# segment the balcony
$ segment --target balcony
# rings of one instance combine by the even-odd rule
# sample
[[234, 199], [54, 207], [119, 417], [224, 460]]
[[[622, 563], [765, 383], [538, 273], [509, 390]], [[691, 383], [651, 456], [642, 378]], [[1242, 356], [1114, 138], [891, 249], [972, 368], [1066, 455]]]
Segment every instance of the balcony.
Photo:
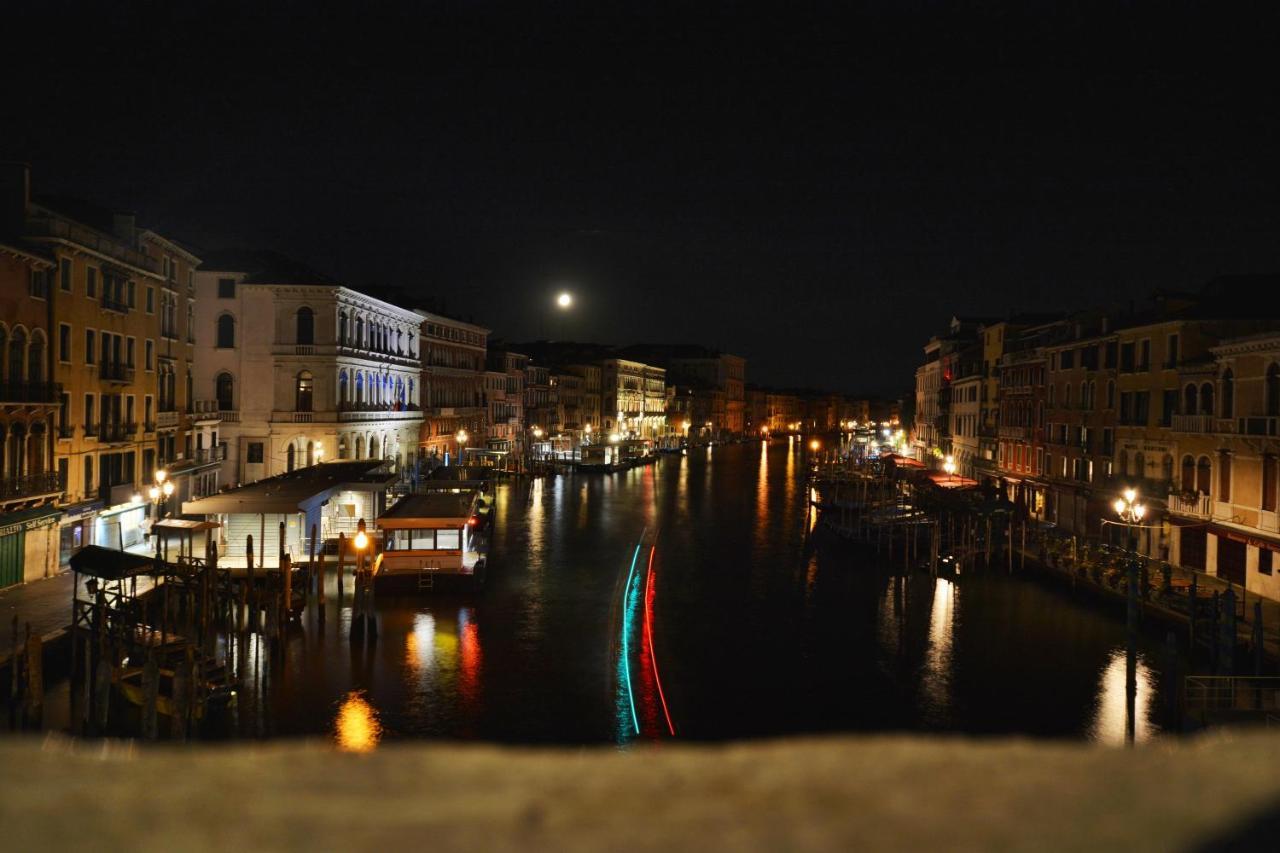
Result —
[[284, 412], [279, 411], [273, 412], [272, 419], [273, 422], [296, 423], [312, 423], [316, 421], [316, 413], [308, 411], [304, 412], [296, 411], [290, 411]]
[[101, 425], [97, 436], [101, 442], [117, 442], [132, 441], [137, 431], [137, 423], [110, 423]]
[[39, 404], [54, 404], [60, 402], [62, 387], [61, 383], [37, 382], [6, 382], [0, 384], [0, 403]]
[[145, 421], [143, 429], [145, 433], [153, 433], [157, 431], [157, 426], [155, 421]]
[[68, 440], [74, 438], [75, 429], [75, 425], [61, 424], [57, 428], [57, 437], [61, 440]]
[[192, 409], [192, 420], [197, 423], [214, 423], [228, 419], [225, 415], [230, 414], [234, 415], [234, 420], [238, 421], [238, 412], [230, 411], [220, 408], [219, 400], [195, 400]]
[[113, 311], [124, 314], [127, 314], [130, 310], [129, 306], [125, 302], [106, 296], [105, 292], [101, 298], [101, 304], [104, 309]]
[[1169, 493], [1167, 501], [1168, 510], [1173, 513], [1205, 519], [1212, 518], [1212, 501], [1211, 496], [1201, 494], [1193, 495], [1186, 495], [1182, 493]]
[[160, 429], [174, 428], [179, 424], [179, 413], [176, 411], [158, 411], [156, 418], [156, 426]]
[[1240, 435], [1261, 436], [1268, 436], [1275, 437], [1280, 435], [1280, 417], [1274, 416], [1262, 416], [1260, 417], [1242, 417], [1237, 419], [1235, 432]]
[[350, 407], [338, 411], [338, 421], [343, 422], [358, 422], [384, 420], [404, 421], [422, 419], [423, 411], [415, 407], [408, 407], [400, 409], [392, 409], [369, 407]]
[[0, 479], [0, 500], [9, 501], [28, 499], [48, 495], [55, 495], [63, 492], [63, 485], [57, 471], [51, 471], [19, 477]]
[[83, 426], [85, 437], [94, 437], [98, 435], [99, 429], [99, 424], [87, 423]]
[[1023, 426], [1011, 426], [1001, 425], [998, 429], [999, 438], [1005, 439], [1026, 440], [1029, 436], [1029, 427]]
[[26, 218], [26, 231], [29, 236], [66, 240], [81, 245], [136, 268], [158, 275], [161, 271], [161, 262], [129, 246], [124, 241], [70, 221], [52, 216], [31, 215]]
[[116, 363], [104, 363], [98, 365], [99, 380], [121, 384], [133, 384], [136, 372], [135, 368]]

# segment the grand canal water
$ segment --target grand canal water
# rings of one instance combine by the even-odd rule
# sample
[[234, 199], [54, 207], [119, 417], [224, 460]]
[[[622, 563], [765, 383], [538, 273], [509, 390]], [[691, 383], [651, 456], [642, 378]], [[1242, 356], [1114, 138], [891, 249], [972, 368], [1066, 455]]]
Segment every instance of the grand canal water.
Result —
[[[1044, 583], [999, 572], [972, 572], [952, 581], [917, 572], [897, 579], [866, 550], [826, 536], [808, 509], [803, 456], [795, 444], [777, 442], [703, 449], [623, 473], [578, 475], [499, 487], [489, 586], [479, 595], [381, 599], [377, 641], [350, 642], [347, 613], [322, 628], [308, 622], [289, 639], [281, 661], [269, 666], [251, 647], [237, 725], [243, 737], [324, 736], [356, 749], [399, 738], [442, 737], [519, 742], [614, 742], [671, 737], [712, 740], [842, 731], [909, 731], [1028, 734], [1121, 743], [1125, 729], [1123, 619]], [[1137, 736], [1149, 738], [1160, 731], [1158, 643], [1146, 637], [1139, 668]]]

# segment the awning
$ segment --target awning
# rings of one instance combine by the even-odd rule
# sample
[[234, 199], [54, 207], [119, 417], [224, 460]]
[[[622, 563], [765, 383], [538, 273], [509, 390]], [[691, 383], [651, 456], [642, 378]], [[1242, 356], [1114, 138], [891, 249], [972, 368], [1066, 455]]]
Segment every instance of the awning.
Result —
[[154, 524], [152, 530], [159, 532], [167, 531], [174, 532], [191, 532], [204, 531], [221, 527], [220, 523], [212, 521], [181, 519], [165, 519]]

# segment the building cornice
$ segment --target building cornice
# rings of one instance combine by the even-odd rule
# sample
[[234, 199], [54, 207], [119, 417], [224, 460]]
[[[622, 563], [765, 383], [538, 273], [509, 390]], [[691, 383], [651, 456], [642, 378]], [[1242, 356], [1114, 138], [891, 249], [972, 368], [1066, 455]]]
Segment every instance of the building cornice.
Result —
[[1252, 354], [1280, 354], [1280, 336], [1272, 332], [1257, 335], [1229, 340], [1217, 346], [1210, 348], [1210, 352], [1219, 357]]

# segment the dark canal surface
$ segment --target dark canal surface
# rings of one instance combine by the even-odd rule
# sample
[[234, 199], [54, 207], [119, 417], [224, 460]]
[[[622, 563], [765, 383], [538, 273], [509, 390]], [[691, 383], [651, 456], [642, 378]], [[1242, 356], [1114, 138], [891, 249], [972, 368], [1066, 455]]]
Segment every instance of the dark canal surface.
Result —
[[[792, 444], [776, 442], [699, 450], [616, 475], [583, 474], [499, 487], [489, 586], [476, 596], [381, 598], [377, 641], [350, 642], [347, 611], [321, 629], [308, 621], [288, 639], [282, 664], [255, 664], [251, 648], [237, 724], [243, 737], [326, 736], [356, 748], [395, 738], [442, 737], [518, 742], [612, 742], [669, 737], [723, 739], [843, 731], [1020, 733], [1122, 743], [1124, 730], [1124, 619], [1045, 583], [998, 572], [972, 572], [953, 582], [919, 573], [896, 579], [866, 549], [826, 536], [807, 509], [803, 454]], [[1137, 737], [1158, 733], [1159, 643], [1147, 636], [1139, 669]]]

